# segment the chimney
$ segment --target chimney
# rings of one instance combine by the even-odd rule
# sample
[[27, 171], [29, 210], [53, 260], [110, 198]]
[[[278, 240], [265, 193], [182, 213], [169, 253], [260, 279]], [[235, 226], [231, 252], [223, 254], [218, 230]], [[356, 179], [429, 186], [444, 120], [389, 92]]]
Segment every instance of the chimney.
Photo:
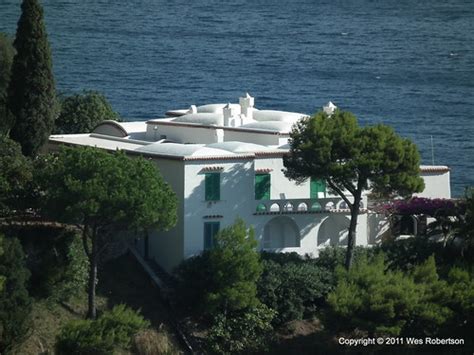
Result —
[[236, 111], [229, 102], [223, 109], [224, 125], [225, 126], [230, 126], [233, 117], [236, 116]]
[[239, 103], [241, 107], [241, 113], [245, 116], [247, 120], [253, 120], [253, 116], [254, 98], [249, 95], [249, 93], [246, 93], [244, 97], [239, 98]]
[[191, 105], [190, 108], [189, 108], [187, 113], [189, 114], [193, 114], [197, 113], [197, 109], [196, 105]]
[[336, 104], [335, 106], [330, 100], [324, 107], [323, 105], [323, 111], [329, 116], [331, 116], [337, 108]]

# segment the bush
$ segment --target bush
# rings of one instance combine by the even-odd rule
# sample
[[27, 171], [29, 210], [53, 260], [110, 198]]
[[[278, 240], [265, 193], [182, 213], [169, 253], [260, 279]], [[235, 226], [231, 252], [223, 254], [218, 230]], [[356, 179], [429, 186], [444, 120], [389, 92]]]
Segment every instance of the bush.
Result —
[[430, 257], [426, 262], [415, 267], [411, 273], [387, 270], [383, 254], [378, 254], [371, 263], [365, 258], [360, 258], [349, 271], [339, 267], [337, 271], [338, 283], [336, 288], [328, 297], [328, 302], [331, 308], [327, 325], [339, 329], [352, 330], [356, 328], [367, 331], [372, 335], [430, 335], [437, 334], [453, 315], [448, 305], [451, 295], [451, 291], [445, 281], [439, 280], [436, 270], [434, 257]]
[[31, 277], [29, 287], [29, 291], [32, 296], [36, 298], [47, 298], [53, 301], [67, 301], [82, 290], [85, 290], [88, 274], [88, 259], [84, 252], [81, 239], [75, 232], [60, 230], [53, 228], [38, 227], [23, 231], [21, 235], [21, 239], [27, 255], [26, 263], [31, 273]]
[[118, 305], [109, 312], [105, 312], [98, 320], [78, 320], [68, 323], [62, 330], [57, 339], [56, 350], [57, 354], [109, 354], [113, 352], [115, 348], [129, 349], [131, 345], [132, 337], [140, 331], [148, 327], [150, 323], [143, 319], [141, 315], [123, 305]]
[[256, 295], [256, 283], [262, 271], [257, 251], [255, 250], [257, 243], [253, 235], [253, 230], [248, 231], [244, 223], [240, 218], [234, 224], [220, 231], [215, 238], [215, 247], [201, 256], [186, 261], [178, 268], [177, 273], [179, 284], [178, 288], [181, 293], [189, 291], [189, 294], [184, 297], [184, 301], [189, 304], [194, 300], [188, 296], [193, 295], [195, 304], [193, 308], [200, 311], [206, 315], [215, 315], [222, 312], [235, 311], [256, 306], [259, 302]]
[[210, 271], [209, 252], [205, 250], [202, 254], [184, 260], [177, 268], [174, 273], [177, 280], [176, 292], [175, 299], [185, 307], [200, 313], [205, 313], [205, 299], [210, 289], [212, 282], [212, 275]]
[[84, 91], [83, 93], [74, 95], [61, 99], [61, 108], [59, 116], [55, 122], [56, 126], [54, 132], [56, 134], [90, 133], [99, 123], [105, 120], [115, 120], [120, 121], [119, 115], [114, 111], [110, 104], [104, 96], [98, 92], [94, 91]]
[[274, 323], [278, 324], [312, 315], [318, 306], [322, 305], [326, 296], [335, 286], [335, 278], [333, 272], [318, 266], [311, 262], [300, 259], [301, 261], [285, 263], [279, 263], [269, 260], [262, 261], [263, 268], [263, 272], [258, 282], [258, 296], [261, 301], [269, 307], [277, 311], [277, 315], [274, 319]]
[[[338, 266], [344, 266], [345, 262], [346, 252], [347, 249], [342, 247], [327, 247], [319, 251], [319, 254], [318, 258], [310, 260], [315, 264], [320, 267], [328, 270], [334, 272]], [[368, 258], [369, 260], [373, 259], [378, 252], [378, 248], [369, 248], [360, 246], [354, 247], [354, 262], [362, 258]]]
[[209, 348], [213, 353], [222, 354], [247, 353], [262, 351], [266, 349], [270, 341], [273, 330], [271, 323], [276, 312], [262, 304], [260, 305], [228, 315], [223, 314], [219, 314], [214, 318], [214, 323], [209, 332], [207, 339], [207, 344]]
[[167, 334], [163, 332], [158, 332], [155, 330], [148, 329], [139, 332], [135, 336], [133, 340], [133, 344], [134, 352], [140, 355], [170, 354], [174, 353], [173, 352], [171, 342]]
[[30, 274], [28, 270], [25, 266], [24, 253], [21, 245], [17, 238], [5, 237], [2, 244], [3, 253], [0, 256], [0, 275], [4, 275], [3, 289], [0, 293], [0, 353], [2, 353], [7, 349], [15, 342], [25, 335], [28, 329], [28, 319], [31, 306], [31, 301], [27, 289], [27, 284]]

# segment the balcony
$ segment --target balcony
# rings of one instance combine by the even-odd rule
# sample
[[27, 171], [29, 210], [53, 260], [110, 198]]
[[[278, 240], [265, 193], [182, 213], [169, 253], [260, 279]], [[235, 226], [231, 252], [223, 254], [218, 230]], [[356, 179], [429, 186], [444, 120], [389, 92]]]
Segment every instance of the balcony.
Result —
[[[345, 212], [349, 211], [347, 204], [339, 197], [332, 197], [313, 199], [288, 199], [266, 200], [261, 200], [255, 201], [255, 215], [280, 214], [293, 214], [310, 213]], [[362, 209], [365, 206], [361, 206]]]

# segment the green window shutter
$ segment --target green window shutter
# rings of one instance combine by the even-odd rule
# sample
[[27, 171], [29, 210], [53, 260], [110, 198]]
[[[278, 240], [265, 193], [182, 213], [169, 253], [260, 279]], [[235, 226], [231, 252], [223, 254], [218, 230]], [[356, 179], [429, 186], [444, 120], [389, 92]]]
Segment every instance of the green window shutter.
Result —
[[204, 249], [207, 250], [212, 248], [215, 244], [215, 237], [218, 232], [220, 228], [220, 222], [205, 222], [204, 225]]
[[205, 176], [205, 200], [208, 201], [215, 201], [220, 200], [220, 173], [206, 173]]
[[266, 200], [270, 199], [271, 180], [270, 175], [270, 174], [256, 174], [255, 177], [255, 199], [258, 200]]
[[311, 178], [310, 183], [310, 198], [312, 199], [316, 199], [319, 197], [318, 194], [320, 192], [324, 193], [324, 197], [326, 197], [326, 183], [324, 180]]

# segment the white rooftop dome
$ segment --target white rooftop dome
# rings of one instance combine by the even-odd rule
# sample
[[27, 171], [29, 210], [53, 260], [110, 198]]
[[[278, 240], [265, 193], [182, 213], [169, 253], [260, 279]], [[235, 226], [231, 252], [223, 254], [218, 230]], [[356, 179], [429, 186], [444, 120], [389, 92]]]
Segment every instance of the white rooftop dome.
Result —
[[[222, 114], [222, 112], [223, 108], [228, 104], [208, 104], [206, 105], [198, 106], [197, 108], [197, 112], [200, 113], [218, 113]], [[238, 115], [241, 113], [241, 108], [239, 104], [229, 104], [231, 108], [236, 110]]]
[[180, 156], [187, 157], [191, 156], [195, 157], [202, 156], [223, 156], [234, 155], [228, 151], [224, 150], [207, 147], [203, 146], [205, 145], [193, 144], [163, 143], [153, 143], [136, 149], [137, 152], [151, 153], [156, 154], [174, 156]]
[[242, 125], [241, 128], [248, 128], [264, 130], [279, 132], [285, 133], [290, 132], [293, 124], [293, 122], [279, 121], [264, 121], [260, 122], [254, 122]]
[[204, 125], [212, 125], [223, 126], [223, 113], [194, 113], [192, 114], [186, 114], [173, 119], [172, 121], [175, 122], [188, 123], [192, 123]]
[[253, 112], [253, 118], [258, 121], [281, 121], [294, 123], [300, 119], [307, 116], [306, 114], [291, 112], [272, 110], [261, 110]]
[[213, 148], [224, 150], [234, 153], [238, 154], [243, 153], [249, 153], [272, 150], [268, 147], [257, 144], [241, 142], [237, 141], [226, 141], [228, 142], [223, 142], [208, 144], [206, 147]]
[[113, 120], [105, 120], [99, 124], [93, 129], [92, 133], [108, 135], [119, 137], [126, 137], [135, 134], [142, 133], [146, 132], [146, 121], [124, 122], [120, 122]]

